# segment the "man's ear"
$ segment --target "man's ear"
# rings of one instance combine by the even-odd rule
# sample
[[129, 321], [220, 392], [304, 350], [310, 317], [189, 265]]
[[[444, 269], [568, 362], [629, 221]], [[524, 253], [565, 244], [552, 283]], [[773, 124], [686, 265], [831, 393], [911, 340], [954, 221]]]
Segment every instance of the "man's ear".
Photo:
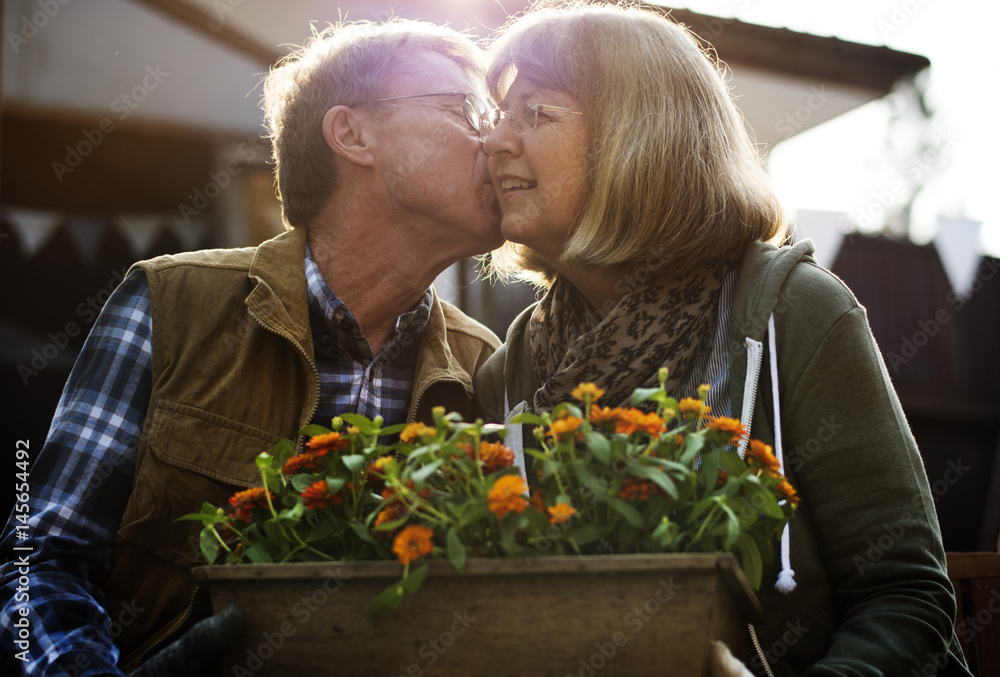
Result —
[[369, 166], [375, 161], [370, 144], [371, 140], [369, 130], [370, 117], [347, 106], [338, 105], [329, 109], [326, 113], [323, 120], [323, 132], [327, 145], [338, 155], [351, 162], [361, 165]]

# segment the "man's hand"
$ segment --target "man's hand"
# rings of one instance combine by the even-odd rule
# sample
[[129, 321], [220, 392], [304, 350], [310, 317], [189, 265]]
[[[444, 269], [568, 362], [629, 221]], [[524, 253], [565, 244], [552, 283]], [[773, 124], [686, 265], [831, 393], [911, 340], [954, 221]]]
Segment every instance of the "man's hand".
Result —
[[193, 677], [201, 674], [204, 668], [220, 657], [240, 635], [245, 623], [244, 613], [233, 604], [222, 611], [195, 624], [182, 636], [164, 648], [129, 674], [129, 677], [171, 677], [184, 676]]

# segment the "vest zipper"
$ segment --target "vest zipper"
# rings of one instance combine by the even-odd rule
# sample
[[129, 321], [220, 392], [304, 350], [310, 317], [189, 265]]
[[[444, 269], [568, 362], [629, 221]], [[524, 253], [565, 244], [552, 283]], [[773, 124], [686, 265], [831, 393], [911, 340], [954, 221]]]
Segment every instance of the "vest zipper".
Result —
[[[312, 370], [312, 374], [315, 385], [312, 407], [307, 417], [305, 418], [304, 425], [308, 425], [318, 409], [320, 396], [320, 382], [318, 372], [318, 368], [314, 360], [304, 351], [296, 340], [289, 333], [273, 327], [267, 324], [252, 310], [248, 308], [248, 313], [262, 328], [283, 338], [290, 342], [310, 366]], [[303, 436], [296, 434], [295, 453], [297, 454], [302, 450], [303, 440]]]
[[738, 452], [743, 457], [747, 446], [753, 417], [763, 353], [763, 343], [747, 337], [745, 343], [748, 355], [748, 362], [742, 402], [741, 422], [748, 433], [740, 441]]
[[764, 656], [764, 654], [753, 625], [748, 623], [748, 627], [755, 650], [760, 660], [767, 677], [774, 677], [773, 673], [770, 668]]
[[140, 654], [132, 659], [128, 665], [123, 667], [123, 671], [130, 672], [137, 667], [148, 654], [155, 649], [164, 645], [179, 628], [186, 622], [192, 611], [196, 595], [201, 586], [196, 586], [192, 593], [188, 604], [185, 610], [181, 616], [165, 633], [161, 638], [147, 648]]

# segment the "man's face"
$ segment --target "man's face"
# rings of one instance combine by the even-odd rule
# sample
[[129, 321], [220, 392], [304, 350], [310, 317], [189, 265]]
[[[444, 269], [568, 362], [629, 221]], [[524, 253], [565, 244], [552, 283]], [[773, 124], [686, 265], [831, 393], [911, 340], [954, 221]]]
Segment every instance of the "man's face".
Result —
[[[403, 227], [419, 227], [425, 231], [428, 243], [454, 253], [455, 259], [489, 251], [502, 243], [499, 227], [500, 215], [482, 144], [463, 113], [464, 97], [456, 95], [409, 98], [385, 102], [386, 112], [375, 120], [377, 170], [388, 195], [384, 210]], [[390, 79], [383, 98], [453, 91], [478, 93], [482, 91], [456, 63], [436, 52], [415, 52]]]

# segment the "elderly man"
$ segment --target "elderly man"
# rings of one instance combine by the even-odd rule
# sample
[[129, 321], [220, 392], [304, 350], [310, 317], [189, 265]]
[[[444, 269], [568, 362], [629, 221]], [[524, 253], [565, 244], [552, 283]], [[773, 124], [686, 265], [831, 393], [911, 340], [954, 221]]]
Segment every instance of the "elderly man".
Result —
[[278, 186], [289, 231], [253, 249], [199, 251], [138, 263], [108, 302], [70, 376], [46, 442], [31, 471], [28, 522], [11, 519], [4, 536], [2, 646], [8, 662], [33, 674], [111, 675], [130, 670], [178, 637], [207, 612], [188, 571], [198, 563], [197, 523], [174, 521], [207, 501], [220, 505], [236, 489], [259, 483], [254, 457], [312, 421], [327, 424], [336, 412], [354, 411], [392, 423], [428, 418], [432, 405], [471, 414], [472, 375], [500, 343], [491, 332], [437, 297], [429, 284], [452, 262], [499, 246], [499, 215], [481, 144], [483, 104], [478, 48], [463, 35], [427, 24], [398, 21], [380, 25], [356, 24], [328, 29], [273, 71], [265, 82], [265, 111], [274, 147]]

